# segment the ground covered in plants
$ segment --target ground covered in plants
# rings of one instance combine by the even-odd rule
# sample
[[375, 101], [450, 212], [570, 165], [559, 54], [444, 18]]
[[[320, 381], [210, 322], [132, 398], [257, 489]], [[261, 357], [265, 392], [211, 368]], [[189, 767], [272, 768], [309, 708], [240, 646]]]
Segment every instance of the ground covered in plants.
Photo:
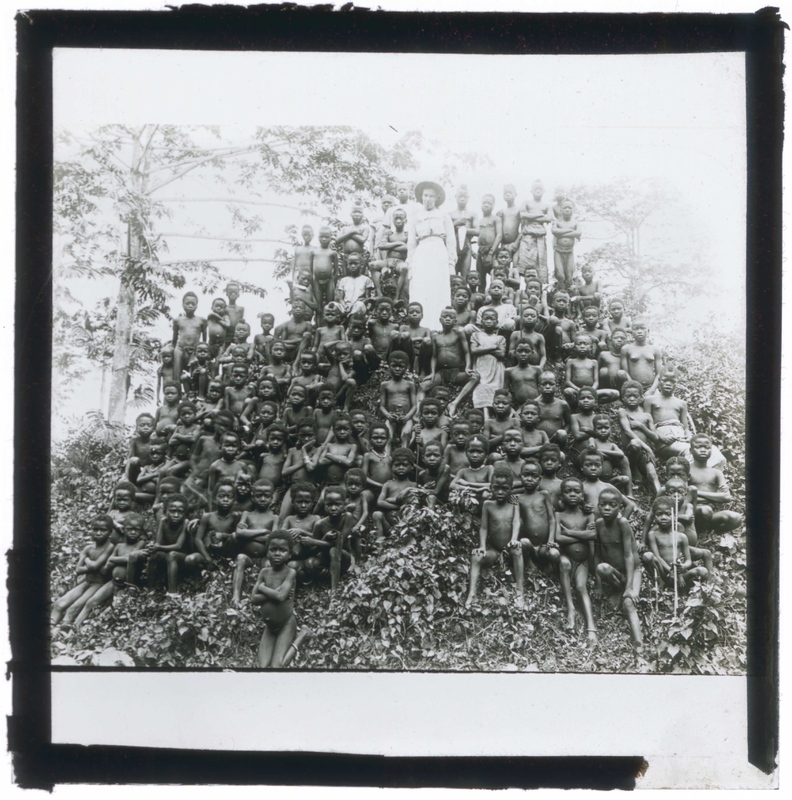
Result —
[[[370, 545], [357, 574], [346, 576], [337, 595], [322, 585], [299, 588], [296, 601], [298, 624], [314, 631], [293, 666], [300, 669], [422, 670], [740, 674], [746, 669], [746, 530], [701, 537], [701, 544], [713, 550], [716, 566], [712, 579], [681, 596], [678, 613], [674, 616], [672, 592], [659, 591], [645, 576], [639, 607], [645, 640], [644, 653], [634, 655], [624, 618], [601, 602], [593, 602], [600, 643], [588, 646], [581, 620], [574, 632], [566, 632], [558, 582], [534, 571], [527, 575], [525, 609], [515, 607], [513, 582], [507, 568], [489, 570], [481, 579], [478, 605], [465, 612], [470, 555], [478, 536], [475, 501], [463, 494], [454, 502], [432, 511], [418, 492], [387, 541]], [[180, 598], [169, 598], [163, 590], [125, 590], [78, 630], [54, 630], [51, 655], [58, 664], [241, 668], [252, 668], [263, 625], [249, 602], [237, 609], [231, 605], [231, 563], [225, 569], [185, 580]], [[122, 473], [127, 441], [99, 417], [89, 416], [75, 424], [69, 438], [55, 447], [52, 466], [51, 597], [57, 597], [73, 584], [73, 573], [79, 552], [86, 542], [86, 520], [108, 508], [112, 488]], [[744, 514], [744, 365], [738, 356], [742, 349], [724, 338], [673, 355], [680, 374], [678, 393], [689, 405], [698, 431], [709, 433], [729, 461], [725, 471], [734, 497], [732, 508]], [[637, 483], [638, 510], [630, 522], [638, 533], [651, 499]], [[373, 408], [376, 379], [358, 401]], [[254, 575], [248, 575], [246, 591], [252, 590]]]

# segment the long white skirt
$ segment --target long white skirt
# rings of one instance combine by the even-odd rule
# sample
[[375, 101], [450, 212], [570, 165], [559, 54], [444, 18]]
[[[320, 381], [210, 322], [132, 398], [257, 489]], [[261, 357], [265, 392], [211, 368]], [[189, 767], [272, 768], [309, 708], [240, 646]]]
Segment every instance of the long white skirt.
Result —
[[451, 305], [450, 282], [450, 272], [448, 262], [448, 251], [441, 237], [430, 237], [420, 242], [414, 252], [410, 269], [410, 280], [409, 293], [410, 301], [422, 303], [423, 313], [422, 324], [432, 330], [440, 330], [440, 316], [442, 309]]

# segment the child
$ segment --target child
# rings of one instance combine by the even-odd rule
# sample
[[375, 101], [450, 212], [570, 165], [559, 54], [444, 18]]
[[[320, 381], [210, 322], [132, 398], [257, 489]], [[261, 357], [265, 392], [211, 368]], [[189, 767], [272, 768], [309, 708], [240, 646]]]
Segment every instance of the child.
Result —
[[188, 445], [190, 455], [197, 441], [202, 433], [202, 428], [196, 421], [196, 406], [188, 400], [179, 404], [178, 409], [178, 423], [174, 431], [168, 439], [168, 448], [171, 455], [179, 444], [183, 444]]
[[481, 290], [484, 285], [484, 281], [480, 278], [479, 274], [471, 271], [468, 276], [467, 287], [470, 293], [470, 307], [474, 314], [485, 304], [485, 297]]
[[351, 211], [352, 224], [344, 227], [336, 240], [336, 246], [340, 246], [347, 266], [351, 254], [356, 254], [361, 258], [368, 260], [371, 235], [371, 228], [364, 219], [364, 210], [362, 206], [356, 204]]
[[168, 594], [175, 597], [178, 593], [179, 566], [187, 559], [189, 545], [186, 520], [187, 506], [185, 499], [179, 494], [170, 494], [163, 502], [164, 515], [158, 526], [155, 542], [150, 549], [147, 572], [149, 589], [154, 586], [158, 564], [164, 561], [166, 566]]
[[534, 401], [526, 401], [520, 410], [520, 430], [522, 441], [522, 448], [520, 454], [522, 458], [537, 457], [543, 448], [549, 441], [547, 434], [536, 427], [539, 420], [539, 405]]
[[[218, 360], [218, 364], [227, 366], [237, 363], [243, 363], [249, 366], [252, 362], [255, 354], [253, 343], [247, 341], [251, 332], [249, 325], [243, 320], [238, 323], [233, 332], [233, 339], [228, 345], [223, 353]], [[244, 354], [239, 348], [244, 348]]]
[[512, 253], [516, 251], [518, 244], [517, 242], [520, 231], [520, 209], [515, 206], [515, 202], [517, 194], [515, 187], [511, 184], [505, 184], [503, 191], [503, 198], [506, 203], [506, 208], [498, 211], [497, 215], [500, 219], [502, 223], [502, 235], [500, 243], [500, 247], [509, 247]]
[[555, 373], [545, 372], [540, 375], [540, 394], [536, 401], [539, 408], [540, 419], [537, 427], [546, 433], [550, 442], [556, 443], [561, 447], [566, 447], [567, 435], [571, 421], [571, 411], [569, 405], [566, 401], [555, 397], [556, 381]]
[[196, 418], [205, 431], [211, 429], [214, 420], [218, 412], [222, 410], [224, 390], [225, 388], [221, 381], [216, 379], [209, 381], [206, 391], [206, 397], [203, 399], [199, 399], [196, 405], [197, 414]]
[[273, 378], [277, 382], [281, 396], [285, 393], [291, 381], [292, 375], [291, 366], [284, 361], [286, 353], [285, 344], [279, 340], [272, 343], [269, 355], [269, 364], [264, 366], [261, 375]]
[[226, 311], [229, 320], [228, 335], [226, 345], [230, 344], [239, 323], [244, 322], [244, 308], [235, 304], [240, 295], [240, 285], [236, 282], [229, 282], [226, 287], [226, 294], [227, 298]]
[[528, 555], [533, 563], [540, 568], [551, 565], [557, 569], [560, 563], [560, 555], [558, 549], [548, 545], [556, 539], [556, 521], [553, 506], [548, 492], [539, 488], [542, 477], [542, 468], [537, 458], [529, 457], [523, 462], [520, 475], [523, 490], [517, 497], [520, 519], [520, 541], [524, 555]]
[[261, 611], [265, 624], [265, 629], [260, 642], [257, 657], [257, 665], [261, 668], [279, 668], [285, 665], [291, 652], [296, 652], [295, 647], [296, 620], [294, 614], [294, 593], [296, 582], [296, 571], [288, 564], [292, 554], [292, 541], [287, 535], [278, 533], [271, 536], [267, 545], [267, 554], [268, 564], [260, 572], [252, 593], [251, 602], [255, 605], [261, 606]]
[[406, 380], [404, 376], [408, 368], [408, 356], [400, 350], [392, 353], [390, 359], [391, 379], [380, 384], [380, 412], [385, 419], [392, 440], [401, 442], [403, 447], [409, 442], [412, 431], [412, 419], [417, 410], [415, 384], [410, 380]]
[[621, 369], [628, 374], [629, 378], [639, 382], [648, 396], [656, 391], [663, 365], [662, 353], [659, 347], [647, 343], [648, 327], [646, 322], [639, 318], [634, 321], [632, 331], [634, 343], [623, 345], [621, 353]]
[[[115, 546], [107, 562], [107, 566], [111, 577], [111, 583], [104, 585], [85, 606], [82, 613], [90, 613], [89, 606], [96, 607], [111, 597], [115, 588], [125, 586], [138, 586], [141, 569], [148, 556], [149, 549], [144, 540], [146, 534], [144, 516], [134, 513], [127, 516], [123, 526], [124, 540]], [[81, 621], [78, 617], [76, 621], [79, 625]]]
[[303, 241], [302, 245], [296, 245], [292, 262], [291, 279], [293, 281], [298, 273], [306, 270], [310, 272], [313, 268], [313, 256], [315, 249], [311, 243], [313, 239], [314, 233], [312, 226], [306, 224], [301, 227], [301, 234]]
[[539, 396], [539, 379], [543, 372], [542, 368], [531, 364], [530, 360], [534, 352], [530, 341], [521, 340], [517, 342], [515, 351], [517, 362], [517, 366], [505, 368], [505, 388], [511, 395], [512, 401], [515, 407], [522, 407], [528, 400], [533, 400]]
[[370, 321], [369, 326], [370, 338], [376, 354], [380, 359], [387, 360], [393, 338], [398, 335], [398, 324], [390, 321], [393, 309], [393, 305], [389, 298], [381, 297], [376, 301], [375, 310], [375, 318]]
[[489, 288], [489, 303], [481, 307], [477, 313], [477, 323], [479, 327], [483, 327], [483, 314], [490, 310], [494, 310], [497, 317], [496, 332], [508, 337], [515, 329], [516, 325], [517, 309], [512, 303], [504, 301], [505, 283], [500, 279], [493, 279]]
[[180, 394], [180, 389], [179, 384], [175, 381], [168, 381], [163, 386], [163, 394], [164, 404], [158, 408], [154, 416], [156, 433], [159, 438], [168, 439], [175, 429], [178, 418], [178, 405]]
[[260, 479], [253, 484], [252, 491], [253, 508], [243, 512], [232, 535], [232, 541], [240, 550], [236, 557], [233, 579], [233, 603], [237, 606], [241, 606], [241, 597], [244, 580], [244, 570], [250, 566], [261, 566], [266, 552], [269, 535], [277, 523], [277, 518], [271, 509], [275, 488], [270, 480]]
[[679, 586], [686, 587], [696, 579], [707, 580], [709, 573], [705, 566], [693, 567], [687, 536], [682, 532], [673, 529], [673, 501], [667, 497], [659, 497], [654, 501], [651, 509], [655, 520], [647, 535], [647, 545], [650, 551], [644, 554], [643, 561], [666, 586], [673, 584], [673, 573], [676, 568]]
[[351, 412], [350, 416], [352, 427], [352, 440], [357, 446], [356, 466], [361, 466], [363, 457], [371, 448], [369, 437], [369, 427], [368, 418], [366, 412], [360, 409]]
[[331, 429], [336, 416], [338, 413], [335, 406], [336, 402], [336, 395], [332, 388], [322, 383], [317, 400], [317, 406], [313, 413], [314, 422], [316, 430], [316, 444], [323, 445]]
[[149, 464], [141, 469], [135, 482], [136, 487], [135, 500], [138, 504], [152, 504], [156, 497], [159, 480], [163, 476], [166, 459], [166, 444], [156, 440], [151, 446], [149, 452]]
[[[315, 425], [311, 420], [299, 423], [297, 427], [297, 445], [289, 450], [281, 472], [281, 477], [285, 486], [311, 481], [317, 460], [317, 449], [315, 439]], [[292, 491], [288, 490], [284, 495], [279, 516], [281, 521], [291, 513], [292, 503]]]
[[620, 514], [621, 498], [618, 492], [606, 489], [600, 493], [598, 508], [600, 517], [596, 520], [596, 535], [595, 546], [597, 554], [596, 578], [597, 590], [600, 591], [603, 583], [611, 590], [610, 605], [614, 608], [621, 607], [629, 626], [634, 650], [639, 653], [642, 649], [642, 633], [637, 611], [637, 606], [642, 576], [637, 546], [631, 526]]
[[347, 338], [352, 351], [352, 367], [355, 378], [358, 385], [363, 385], [367, 383], [372, 373], [379, 368], [381, 361], [375, 350], [371, 341], [366, 335], [366, 322], [364, 316], [353, 315], [348, 321]]
[[89, 600], [100, 590], [107, 579], [104, 568], [115, 546], [109, 539], [114, 529], [114, 522], [109, 515], [98, 515], [90, 521], [92, 543], [81, 550], [78, 560], [76, 571], [79, 580], [76, 586], [60, 597], [53, 605], [50, 621], [52, 626], [58, 625], [65, 616], [65, 621], [70, 624], [75, 620]]
[[173, 336], [172, 343], [174, 355], [174, 376], [181, 376], [182, 371], [194, 355], [196, 346], [199, 341], [206, 341], [207, 323], [204, 318], [194, 316], [198, 303], [198, 298], [196, 294], [190, 291], [184, 295], [182, 303], [184, 315], [177, 318], [173, 324]]
[[[241, 447], [239, 438], [235, 433], [229, 432], [223, 435], [220, 445], [221, 449], [221, 457], [217, 459], [211, 464], [208, 474], [208, 495], [210, 499], [214, 496], [216, 487], [221, 479], [228, 478], [232, 484], [238, 474], [244, 471], [248, 473], [251, 479], [255, 479], [255, 466], [248, 461], [238, 460]], [[210, 510], [214, 507], [210, 504]]]
[[150, 449], [152, 445], [152, 436], [155, 426], [155, 419], [152, 414], [145, 412], [137, 416], [135, 423], [135, 434], [131, 437], [124, 476], [127, 481], [135, 483], [142, 468], [150, 465]]
[[493, 472], [493, 467], [485, 463], [489, 446], [487, 440], [479, 436], [470, 436], [465, 445], [465, 454], [469, 465], [460, 467], [454, 476], [450, 485], [450, 489], [461, 488], [466, 488], [474, 491], [480, 500], [484, 500], [484, 494], [489, 490]]
[[420, 324], [423, 317], [423, 306], [417, 302], [410, 302], [407, 308], [407, 324], [399, 325], [399, 335], [392, 340], [395, 348], [404, 351], [408, 356], [413, 371], [418, 374], [427, 374], [431, 357], [432, 335], [431, 331]]
[[132, 513], [135, 500], [136, 488], [131, 482], [122, 481], [114, 487], [111, 504], [108, 514], [112, 520], [114, 526], [110, 536], [110, 541], [113, 545], [117, 544], [123, 540], [123, 524], [127, 516]]
[[523, 306], [520, 315], [521, 328], [511, 333], [509, 341], [509, 353], [516, 355], [518, 346], [522, 343], [529, 344], [528, 364], [536, 366], [543, 370], [547, 359], [545, 340], [544, 336], [535, 330], [539, 317], [537, 309], [531, 306]]
[[258, 479], [269, 479], [277, 490], [282, 489], [282, 471], [287, 457], [286, 448], [287, 433], [285, 427], [280, 423], [276, 421], [267, 430], [266, 444], [267, 450], [261, 457], [261, 465], [258, 475]]
[[250, 401], [256, 399], [255, 393], [248, 384], [248, 368], [243, 364], [238, 364], [231, 369], [231, 384], [224, 389], [224, 407], [232, 413], [236, 418], [240, 418], [244, 415], [247, 421], [242, 424], [249, 427], [250, 420], [246, 413], [250, 408]]
[[241, 514], [233, 510], [234, 500], [234, 484], [224, 480], [217, 484], [213, 498], [214, 510], [203, 514], [194, 537], [195, 552], [187, 556], [185, 564], [192, 569], [214, 569], [218, 566], [215, 561], [216, 556], [233, 556], [234, 546], [233, 536]]
[[338, 253], [330, 247], [332, 233], [329, 227], [324, 226], [319, 229], [319, 241], [320, 247], [314, 251], [313, 256], [311, 279], [312, 293], [320, 311], [317, 321], [319, 325], [323, 324], [323, 316], [321, 312], [326, 305], [335, 300], [335, 286], [339, 271], [339, 260]]
[[443, 461], [444, 449], [438, 440], [433, 440], [425, 446], [423, 453], [425, 468], [418, 473], [417, 482], [418, 486], [427, 490], [432, 493], [428, 500], [429, 507], [433, 509], [438, 501], [445, 503], [448, 499], [448, 491], [451, 479], [449, 468]]
[[315, 298], [312, 286], [312, 273], [306, 270], [300, 270], [294, 282], [287, 281], [290, 290], [289, 301], [293, 309], [299, 303], [304, 307], [306, 320], [311, 320], [316, 313], [318, 322], [320, 306]]
[[342, 314], [341, 306], [335, 302], [328, 302], [324, 308], [322, 324], [317, 328], [314, 339], [313, 348], [316, 352], [331, 356], [337, 343], [346, 340], [344, 328], [340, 323]]
[[[584, 510], [598, 514], [599, 497], [602, 491], [609, 489], [619, 490], [611, 483], [601, 480], [604, 459], [602, 453], [594, 449], [588, 449], [582, 453], [580, 468], [584, 479], [582, 485], [585, 498], [585, 505]], [[634, 501], [620, 492], [623, 514], [626, 519], [630, 518], [637, 507]]]
[[580, 239], [582, 234], [578, 223], [573, 218], [574, 205], [571, 200], [564, 200], [561, 205], [561, 219], [552, 220], [551, 232], [555, 239], [554, 250], [554, 259], [556, 286], [562, 289], [568, 289], [572, 286], [575, 268], [574, 257], [574, 247], [575, 241]]
[[574, 348], [574, 340], [577, 329], [575, 322], [567, 317], [570, 304], [569, 295], [564, 291], [555, 291], [552, 301], [553, 312], [548, 321], [548, 326], [545, 332], [545, 337], [549, 353], [551, 353], [554, 359], [560, 360], [569, 355]]
[[618, 412], [622, 438], [622, 446], [629, 460], [631, 467], [649, 481], [652, 492], [657, 495], [660, 488], [652, 447], [658, 440], [652, 416], [641, 407], [643, 400], [643, 390], [640, 383], [628, 380], [622, 386], [622, 400], [623, 406]]
[[554, 509], [558, 508], [560, 498], [561, 484], [561, 480], [557, 476], [562, 464], [562, 454], [558, 445], [553, 443], [548, 443], [541, 448], [538, 455], [539, 460], [542, 471], [542, 477], [540, 481], [539, 488], [547, 493], [549, 497]]
[[408, 237], [405, 228], [407, 216], [403, 208], [394, 208], [392, 214], [392, 228], [383, 228], [383, 236], [377, 241], [377, 248], [380, 253], [384, 254], [384, 258], [370, 262], [371, 274], [377, 295], [382, 295], [382, 273], [386, 268], [396, 275], [396, 299], [407, 299], [407, 266], [406, 262]]
[[625, 307], [623, 301], [618, 299], [614, 299], [609, 302], [608, 310], [609, 316], [605, 321], [606, 328], [611, 334], [617, 328], [621, 328], [630, 334], [632, 324], [630, 318], [624, 315]]
[[[686, 402], [674, 396], [676, 385], [676, 372], [670, 369], [663, 371], [659, 381], [660, 391], [645, 397], [643, 406], [645, 411], [650, 414], [655, 426], [657, 454], [663, 459], [678, 455], [688, 456], [690, 449], [690, 419]], [[640, 321], [636, 321], [636, 330], [640, 330]]]
[[328, 484], [339, 484], [343, 483], [345, 473], [354, 463], [357, 452], [357, 447], [351, 440], [351, 420], [347, 414], [338, 414], [333, 423], [333, 441], [326, 441], [320, 448], [317, 455], [317, 466], [325, 468], [325, 479]]
[[337, 283], [334, 298], [342, 307], [345, 314], [366, 314], [366, 300], [374, 295], [375, 287], [371, 278], [361, 273], [362, 267], [361, 256], [357, 253], [351, 253], [347, 260], [347, 275], [339, 279]]
[[[282, 526], [285, 531], [292, 532], [298, 535], [312, 532], [314, 526], [320, 518], [311, 511], [316, 501], [315, 485], [311, 483], [294, 482], [291, 488], [291, 494], [292, 512], [283, 518]], [[305, 553], [300, 553], [302, 559]]]
[[408, 476], [414, 470], [414, 460], [412, 452], [408, 448], [401, 447], [394, 450], [392, 458], [392, 469], [393, 477], [384, 483], [377, 500], [377, 509], [372, 514], [379, 538], [383, 537], [398, 520], [398, 510], [416, 485]]
[[470, 434], [483, 435], [484, 427], [486, 421], [482, 409], [469, 408], [464, 415], [464, 420], [469, 424]]
[[183, 486], [185, 495], [195, 507], [209, 507], [209, 495], [208, 488], [210, 467], [221, 455], [221, 445], [223, 437], [234, 427], [235, 420], [230, 412], [223, 410], [217, 413], [214, 419], [214, 430], [210, 433], [200, 436], [193, 449], [190, 458], [190, 473]]
[[227, 305], [224, 298], [215, 298], [212, 303], [211, 310], [207, 317], [207, 340], [210, 350], [210, 358], [214, 360], [225, 350], [227, 340], [231, 337], [233, 331], [227, 311]]
[[352, 355], [352, 346], [348, 341], [337, 342], [333, 355], [330, 357], [331, 365], [324, 383], [335, 391], [335, 405], [343, 405], [344, 411], [348, 412], [357, 387], [357, 380], [355, 376]]
[[520, 232], [512, 250], [515, 254], [515, 264], [522, 275], [527, 268], [535, 268], [538, 272], [539, 279], [545, 285], [549, 282], [547, 265], [546, 224], [553, 222], [548, 204], [541, 201], [544, 191], [542, 181], [537, 179], [532, 184], [532, 198], [526, 202], [519, 212], [520, 224]]
[[174, 367], [174, 352], [173, 347], [169, 345], [164, 345], [160, 351], [160, 358], [161, 364], [157, 371], [156, 402], [159, 406], [166, 383], [176, 383], [178, 386], [178, 377]]
[[458, 407], [474, 390], [478, 382], [478, 376], [471, 368], [470, 352], [466, 336], [458, 326], [458, 317], [453, 308], [444, 308], [440, 316], [441, 331], [431, 333], [431, 352], [430, 371], [428, 376], [421, 385], [422, 392], [428, 392], [438, 385], [443, 385], [460, 389], [459, 394], [449, 406], [448, 411], [451, 416], [455, 415]]
[[[609, 416], [602, 414], [598, 414], [593, 417], [594, 436], [589, 442], [589, 448], [595, 448], [603, 457], [603, 478], [621, 489], [628, 495], [632, 495], [632, 474], [629, 461], [622, 450], [609, 440], [611, 432], [611, 422]], [[614, 467], [623, 474], [617, 475], [613, 474]]]
[[[340, 575], [347, 571], [352, 564], [350, 545], [350, 538], [355, 522], [351, 513], [345, 511], [346, 493], [342, 486], [336, 486], [327, 487], [325, 492], [324, 503], [327, 516], [319, 520], [314, 527], [312, 538], [310, 543], [316, 546], [326, 543], [328, 552], [331, 581], [331, 591], [336, 592]], [[302, 541], [306, 542], [306, 537], [301, 537]]]
[[596, 359], [600, 351], [606, 348], [608, 336], [607, 332], [598, 326], [599, 320], [599, 314], [596, 308], [590, 306], [583, 310], [581, 314], [583, 326], [580, 332], [588, 336], [591, 344], [590, 351], [591, 357]]
[[[275, 323], [274, 316], [270, 313], [262, 313], [260, 316], [260, 321], [262, 332], [254, 336], [253, 343], [253, 349], [257, 360], [264, 365], [270, 364], [270, 351], [275, 338], [271, 331]], [[281, 359], [285, 358], [285, 346]]]
[[497, 312], [493, 309], [486, 309], [481, 318], [482, 331], [475, 331], [471, 338], [470, 348], [471, 354], [475, 359], [475, 364], [474, 368], [480, 378], [473, 391], [473, 407], [487, 409], [492, 403], [495, 391], [503, 387], [505, 368], [504, 363], [506, 351], [506, 341], [504, 337], [497, 333], [498, 321]]
[[514, 412], [511, 406], [511, 396], [506, 389], [498, 389], [494, 394], [492, 402], [493, 410], [493, 415], [485, 421], [483, 432], [484, 437], [488, 439], [490, 452], [495, 450], [501, 445], [506, 430], [514, 426]]
[[296, 299], [292, 303], [290, 320], [280, 325], [275, 329], [274, 336], [275, 340], [283, 341], [286, 349], [284, 360], [288, 363], [293, 363], [297, 357], [299, 349], [313, 338], [313, 328], [307, 306], [303, 301]]
[[[454, 330], [464, 331], [470, 326], [471, 332], [475, 326], [476, 316], [476, 312], [470, 308], [470, 292], [465, 286], [454, 289], [452, 296], [452, 308], [456, 313], [456, 317], [454, 325]], [[441, 314], [441, 325], [442, 323], [442, 312]]]
[[703, 434], [697, 434], [691, 440], [690, 445], [693, 462], [690, 469], [690, 483], [697, 488], [698, 504], [696, 511], [696, 528], [703, 533], [711, 530], [717, 533], [725, 533], [737, 529], [742, 525], [743, 519], [739, 513], [728, 510], [714, 510], [713, 505], [729, 503], [732, 498], [724, 473], [718, 469], [707, 466], [712, 454], [712, 444], [710, 438]]
[[[594, 308], [598, 313], [601, 303], [601, 293], [599, 282], [594, 279], [594, 273], [593, 268], [589, 265], [585, 265], [581, 270], [583, 281], [582, 285], [570, 285], [570, 293], [573, 309], [578, 315], [582, 314], [587, 308]], [[557, 243], [555, 253], [559, 254], [558, 245]]]
[[183, 385], [186, 392], [200, 399], [205, 399], [208, 386], [210, 381], [218, 375], [218, 364], [211, 360], [211, 353], [209, 344], [202, 342], [196, 345], [194, 358], [189, 363], [183, 377]]
[[594, 415], [593, 410], [596, 405], [597, 399], [594, 390], [590, 387], [582, 387], [578, 394], [578, 412], [571, 414], [570, 434], [572, 439], [569, 450], [573, 463], [579, 466], [582, 453], [589, 441], [595, 437], [594, 424]]
[[374, 494], [366, 488], [367, 480], [365, 472], [358, 468], [352, 468], [346, 473], [344, 484], [347, 498], [345, 510], [352, 515], [353, 525], [349, 538], [350, 548], [357, 563], [362, 558], [361, 536], [366, 527], [369, 517], [369, 511], [374, 501]]
[[313, 430], [313, 413], [314, 409], [306, 405], [307, 394], [305, 386], [297, 384], [291, 387], [288, 393], [287, 400], [287, 406], [283, 413], [283, 423], [286, 428], [289, 442], [296, 442], [298, 427], [303, 423], [308, 423]]
[[[522, 443], [522, 433], [519, 427], [510, 427], [505, 432], [503, 436], [502, 449], [506, 457], [501, 460], [495, 460], [501, 458], [497, 455], [492, 455], [491, 460], [498, 465], [504, 465], [509, 468], [518, 483], [524, 461], [521, 457]], [[522, 490], [521, 484], [517, 483], [514, 493], [520, 493]]]
[[313, 407], [317, 399], [317, 394], [323, 382], [321, 377], [317, 372], [317, 358], [315, 352], [309, 350], [303, 352], [299, 358], [299, 373], [292, 378], [289, 391], [296, 386], [301, 386], [305, 388], [306, 392], [306, 400], [309, 406]]
[[452, 422], [450, 429], [450, 442], [446, 447], [443, 458], [444, 465], [447, 466], [452, 477], [455, 477], [458, 472], [461, 468], [470, 466], [468, 460], [466, 453], [466, 443], [471, 434], [469, 424], [464, 420], [457, 419]]
[[371, 427], [370, 436], [371, 449], [363, 456], [362, 468], [366, 476], [367, 486], [379, 495], [384, 484], [392, 478], [392, 460], [387, 450], [389, 435], [389, 429], [385, 424], [376, 423]]
[[567, 605], [567, 630], [573, 631], [575, 626], [575, 610], [572, 593], [572, 583], [582, 603], [588, 638], [591, 643], [598, 641], [587, 584], [589, 572], [589, 563], [593, 558], [594, 541], [596, 534], [596, 524], [593, 514], [584, 512], [581, 508], [584, 498], [582, 483], [577, 478], [565, 478], [561, 484], [561, 498], [564, 510], [555, 512], [557, 527], [555, 541], [560, 547], [560, 577], [563, 595]]
[[[500, 246], [503, 235], [503, 215], [499, 212], [498, 216], [492, 214], [495, 203], [495, 197], [491, 194], [485, 194], [482, 198], [481, 204], [482, 208], [482, 216], [478, 223], [478, 253], [476, 257], [476, 267], [480, 285], [486, 285], [487, 278], [492, 268], [495, 254]], [[512, 203], [510, 208], [513, 208], [514, 199], [512, 195]], [[515, 215], [510, 212], [510, 219]]]
[[519, 541], [520, 523], [519, 506], [509, 499], [514, 480], [512, 473], [507, 469], [500, 468], [491, 475], [490, 488], [492, 499], [483, 501], [481, 521], [479, 532], [479, 546], [472, 555], [469, 592], [464, 607], [469, 608], [475, 598], [480, 571], [499, 561], [504, 550], [509, 549], [512, 559], [511, 563], [517, 591], [516, 604], [519, 608], [524, 608], [524, 568], [522, 547]]
[[461, 185], [456, 192], [455, 196], [457, 203], [457, 208], [449, 213], [454, 226], [457, 258], [454, 270], [465, 280], [470, 270], [472, 254], [471, 247], [471, 241], [478, 233], [476, 222], [476, 214], [466, 209], [469, 198], [469, 193], [466, 185]]
[[[624, 328], [617, 327], [612, 330], [607, 341], [609, 349], [600, 351], [598, 358], [598, 365], [599, 385], [603, 388], [621, 390], [625, 381], [630, 380], [627, 372], [621, 369], [621, 352], [627, 341], [627, 334]], [[643, 391], [641, 386], [641, 395]]]

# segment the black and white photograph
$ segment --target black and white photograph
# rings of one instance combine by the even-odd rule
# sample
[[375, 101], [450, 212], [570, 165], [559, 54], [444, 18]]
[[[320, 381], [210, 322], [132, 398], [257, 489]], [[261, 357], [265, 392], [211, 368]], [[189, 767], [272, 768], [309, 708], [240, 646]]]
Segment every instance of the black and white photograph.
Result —
[[[700, 786], [688, 771], [700, 755], [707, 781], [724, 788], [773, 784], [745, 762], [751, 538], [746, 482], [748, 139], [745, 52], [701, 52], [535, 55], [410, 52], [229, 51], [56, 47], [52, 59], [52, 348], [47, 581], [53, 741], [78, 744], [439, 756], [634, 755], [626, 710], [648, 702], [654, 722], [638, 725], [636, 752], [666, 754], [645, 786]], [[280, 715], [286, 695], [308, 713], [316, 694], [322, 710], [316, 725], [247, 726], [255, 711]], [[723, 733], [694, 757], [684, 719], [703, 716]], [[412, 723], [376, 730], [391, 710], [398, 696]], [[497, 705], [505, 721], [482, 738], [479, 719]], [[560, 714], [581, 729], [573, 745], [553, 720]], [[531, 708], [537, 725], [524, 734], [519, 703]], [[154, 708], [163, 714], [154, 731], [144, 721]]]

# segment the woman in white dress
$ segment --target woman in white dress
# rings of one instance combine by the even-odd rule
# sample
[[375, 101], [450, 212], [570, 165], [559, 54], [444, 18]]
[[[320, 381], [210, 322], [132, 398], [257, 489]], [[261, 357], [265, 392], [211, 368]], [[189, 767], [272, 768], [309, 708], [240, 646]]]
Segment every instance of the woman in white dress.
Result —
[[451, 305], [450, 278], [454, 272], [457, 259], [454, 227], [449, 215], [438, 208], [445, 199], [445, 193], [440, 185], [430, 181], [423, 181], [416, 186], [415, 193], [422, 206], [417, 208], [408, 223], [408, 234], [409, 296], [411, 301], [421, 303], [423, 310], [423, 324], [433, 330], [439, 329], [439, 320], [442, 309]]

